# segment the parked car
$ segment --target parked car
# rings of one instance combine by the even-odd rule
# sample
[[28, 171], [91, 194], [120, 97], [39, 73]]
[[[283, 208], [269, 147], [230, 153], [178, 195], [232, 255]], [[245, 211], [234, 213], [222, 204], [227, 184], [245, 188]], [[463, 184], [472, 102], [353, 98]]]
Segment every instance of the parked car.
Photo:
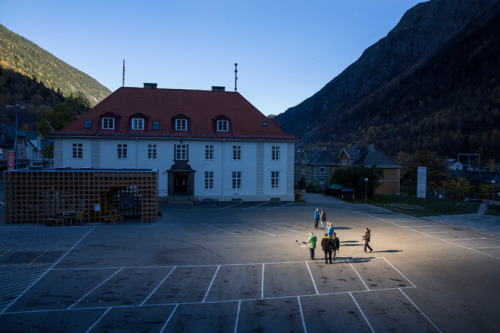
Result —
[[463, 201], [468, 202], [474, 202], [483, 203], [482, 199], [478, 198], [467, 198]]

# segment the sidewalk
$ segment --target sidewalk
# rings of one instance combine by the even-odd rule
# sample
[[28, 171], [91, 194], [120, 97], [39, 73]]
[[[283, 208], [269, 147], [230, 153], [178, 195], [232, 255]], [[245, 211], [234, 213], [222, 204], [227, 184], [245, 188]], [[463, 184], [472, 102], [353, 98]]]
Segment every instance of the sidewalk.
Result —
[[[484, 235], [500, 239], [500, 216], [494, 216], [484, 215], [485, 206], [482, 204], [477, 214], [446, 215], [422, 217], [424, 219], [442, 223], [474, 232]], [[304, 193], [302, 199], [311, 204], [324, 204], [341, 203], [348, 204], [335, 197], [330, 196], [326, 196], [322, 194], [310, 193]]]

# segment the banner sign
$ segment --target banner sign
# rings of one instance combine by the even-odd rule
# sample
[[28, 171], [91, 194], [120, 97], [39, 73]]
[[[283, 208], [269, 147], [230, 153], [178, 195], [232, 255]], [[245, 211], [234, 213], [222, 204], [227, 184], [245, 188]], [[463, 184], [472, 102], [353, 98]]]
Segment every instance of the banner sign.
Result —
[[418, 169], [417, 188], [417, 198], [426, 198], [426, 178], [427, 168], [425, 167], [420, 167], [419, 165]]
[[13, 151], [9, 151], [7, 157], [7, 170], [15, 170], [15, 152]]

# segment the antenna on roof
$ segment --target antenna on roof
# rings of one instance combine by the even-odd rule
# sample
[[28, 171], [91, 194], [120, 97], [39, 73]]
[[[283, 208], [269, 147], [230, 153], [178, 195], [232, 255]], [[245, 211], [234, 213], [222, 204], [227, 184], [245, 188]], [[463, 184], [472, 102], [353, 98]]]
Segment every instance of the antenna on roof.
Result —
[[237, 91], [237, 79], [238, 81], [237, 72], [238, 72], [237, 68], [238, 64], [237, 63], [233, 64], [235, 65], [235, 71], [234, 69], [235, 75], [235, 89], [233, 90]]
[[123, 66], [122, 81], [122, 87], [124, 87], [125, 79], [125, 59], [123, 59]]

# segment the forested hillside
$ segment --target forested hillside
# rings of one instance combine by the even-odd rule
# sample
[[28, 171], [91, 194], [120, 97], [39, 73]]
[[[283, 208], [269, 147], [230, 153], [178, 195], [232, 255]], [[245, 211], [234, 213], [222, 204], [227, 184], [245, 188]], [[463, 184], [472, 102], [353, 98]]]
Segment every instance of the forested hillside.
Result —
[[376, 147], [393, 158], [400, 152], [414, 153], [418, 150], [428, 149], [442, 156], [456, 157], [458, 153], [480, 153], [482, 161], [500, 160], [500, 32], [500, 2], [487, 0], [432, 0], [418, 5], [408, 11], [397, 26], [383, 39], [367, 49], [359, 59], [312, 97], [276, 117], [288, 133], [302, 138], [306, 145], [314, 144], [329, 147], [333, 150], [353, 144], [364, 145], [375, 143]]
[[37, 82], [54, 91], [67, 97], [72, 94], [81, 93], [90, 101], [91, 105], [95, 105], [110, 94], [109, 90], [94, 79], [57, 58], [30, 41], [12, 32], [0, 24], [0, 65], [4, 68], [9, 68]]

